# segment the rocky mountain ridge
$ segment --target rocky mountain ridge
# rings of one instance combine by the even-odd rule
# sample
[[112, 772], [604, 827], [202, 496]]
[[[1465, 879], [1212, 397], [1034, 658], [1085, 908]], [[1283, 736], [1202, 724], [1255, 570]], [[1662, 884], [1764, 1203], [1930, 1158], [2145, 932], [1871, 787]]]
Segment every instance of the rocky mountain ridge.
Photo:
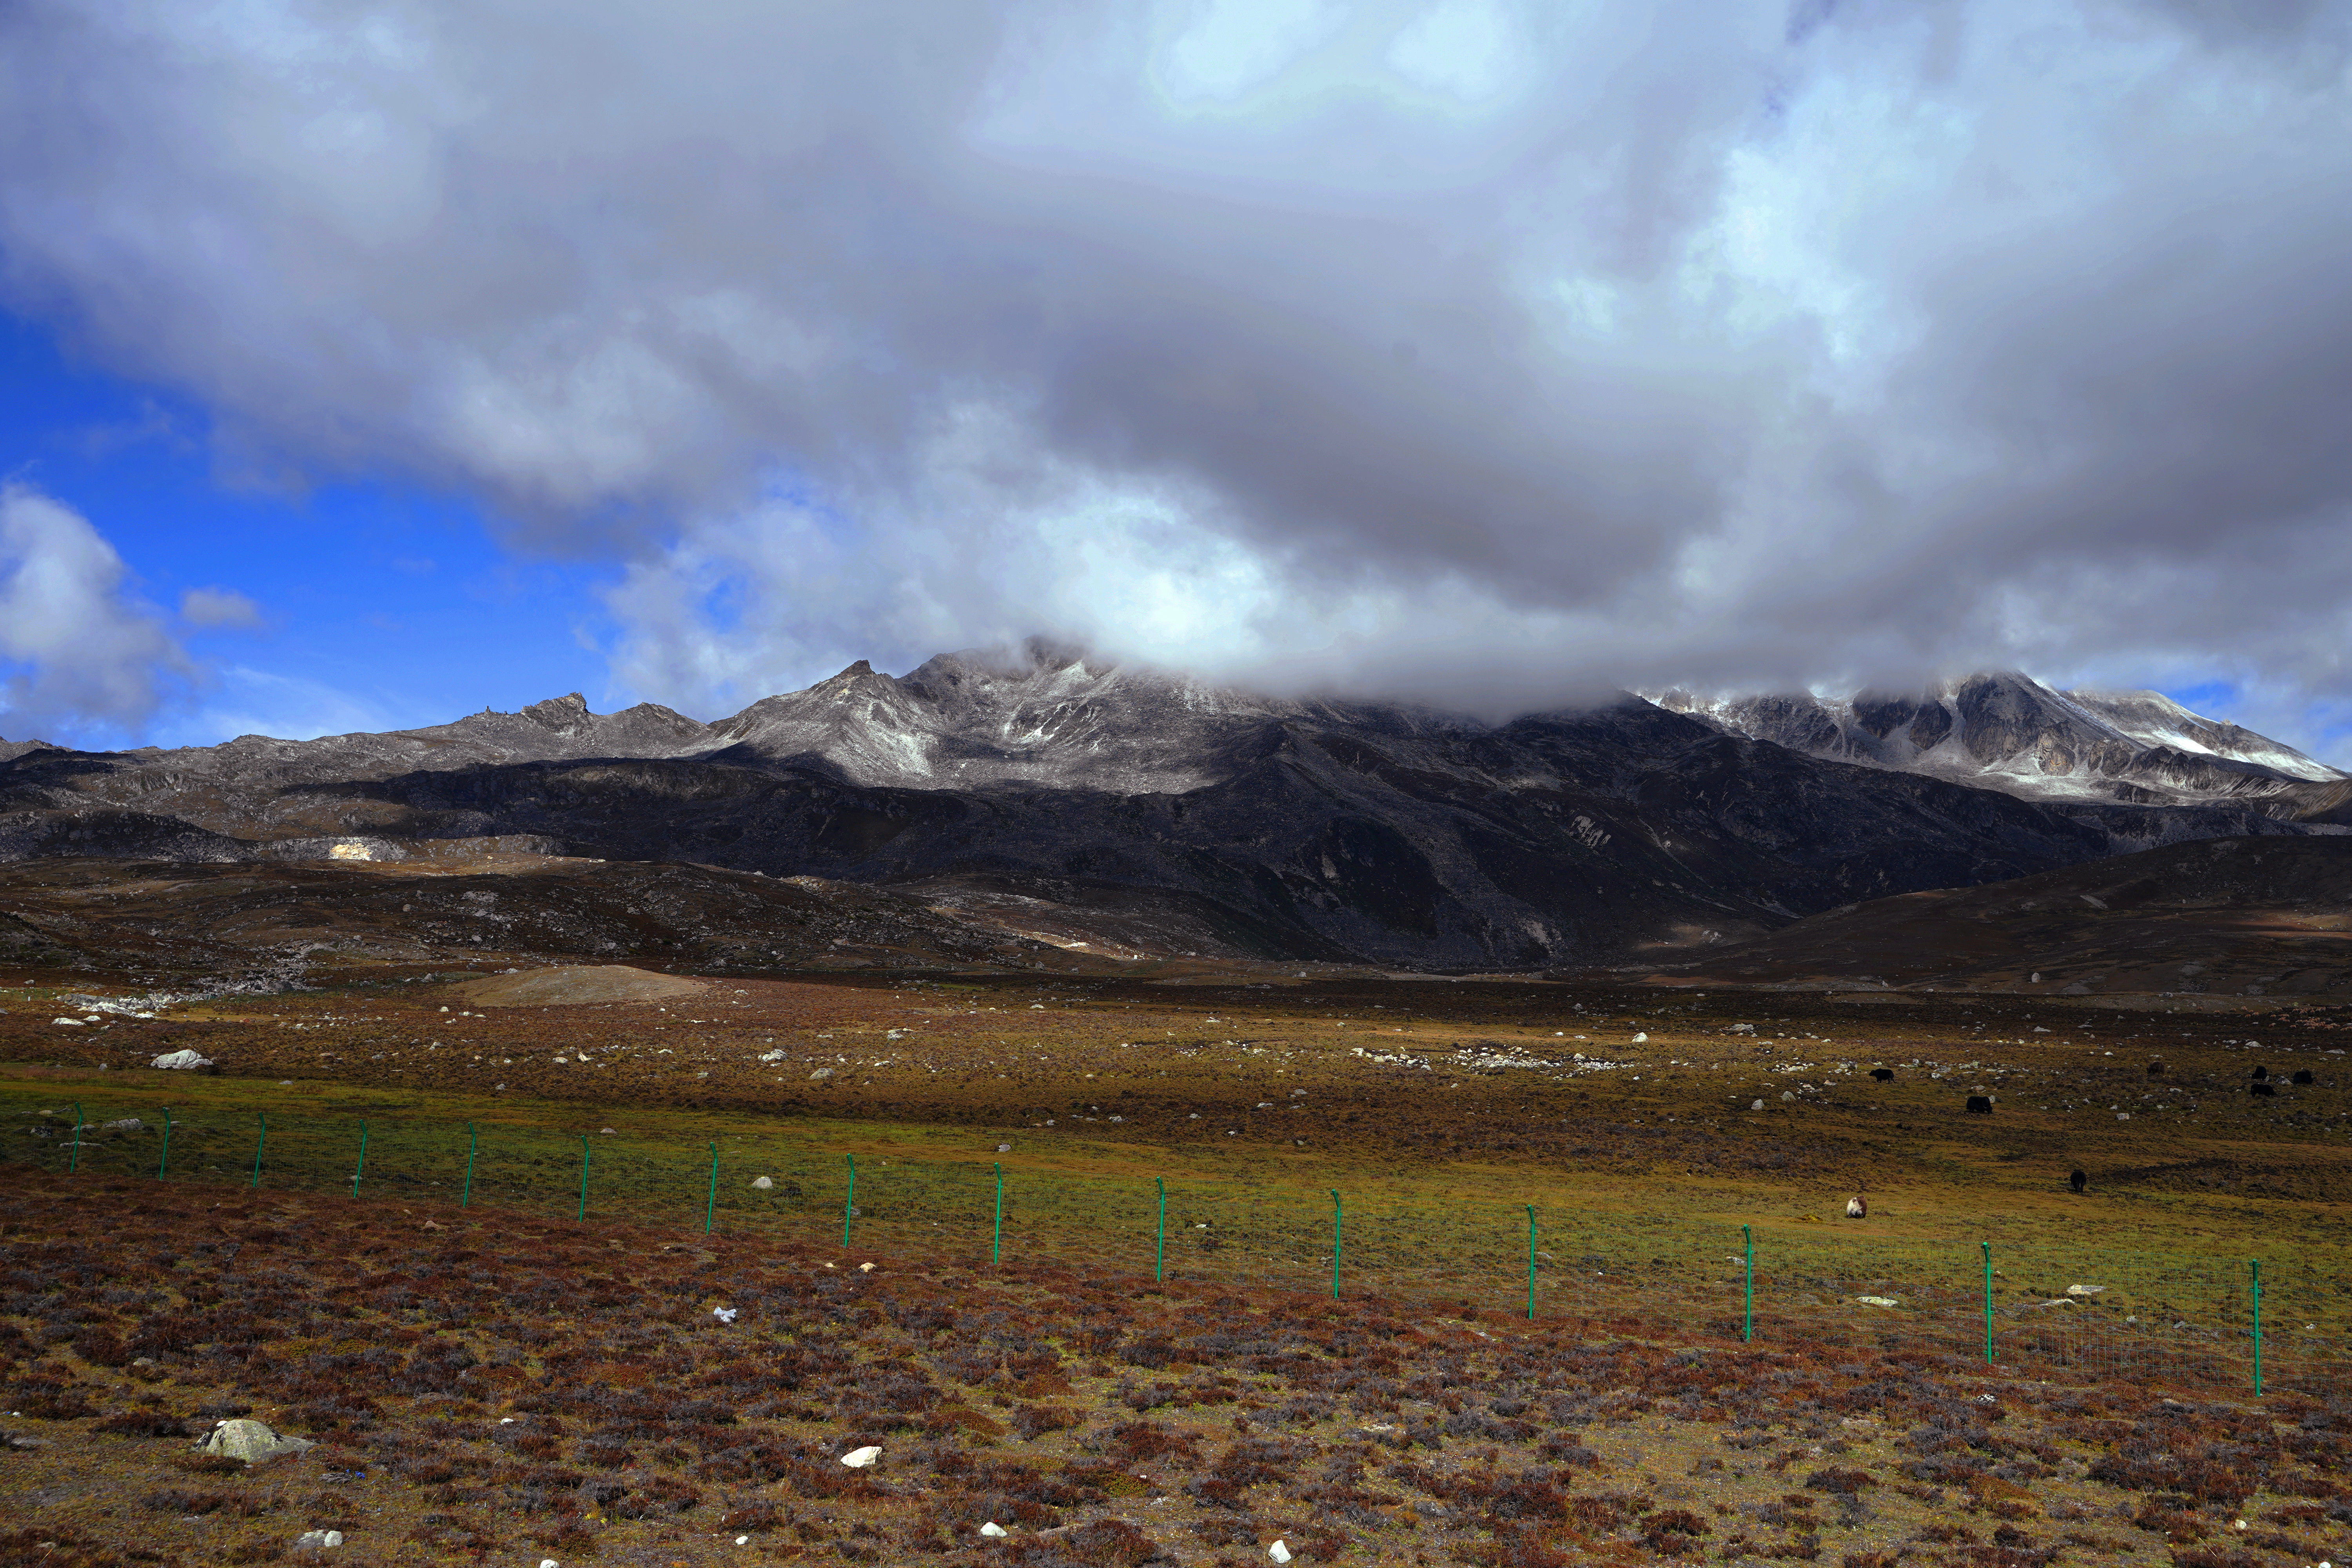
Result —
[[2230, 723], [2204, 719], [2158, 693], [2054, 689], [2017, 672], [1967, 676], [1911, 693], [1861, 691], [1842, 699], [1804, 693], [1703, 700], [1680, 689], [1658, 694], [1654, 701], [1724, 730], [1830, 759], [1927, 774], [2036, 799], [2095, 799], [2153, 806], [2231, 800], [2269, 803], [2284, 817], [2315, 817], [2352, 802], [2352, 777], [2279, 742]]
[[1179, 950], [1473, 970], [1625, 962], [1755, 935], [1857, 899], [2001, 879], [2189, 838], [2310, 833], [2310, 802], [2263, 772], [2242, 794], [2188, 804], [2086, 798], [2039, 800], [1733, 731], [1727, 722], [1628, 697], [1592, 710], [1530, 715], [1504, 724], [1392, 705], [1271, 698], [1097, 663], [1034, 644], [1014, 656], [946, 655], [897, 679], [860, 663], [805, 690], [765, 699], [713, 725], [650, 704], [598, 716], [576, 695], [423, 730], [294, 742], [246, 736], [219, 747], [96, 753], [39, 748], [0, 761], [0, 859], [93, 855], [205, 861], [343, 856], [402, 859], [454, 838], [506, 839], [580, 858], [677, 862], [893, 886], [957, 907], [1052, 906], [1064, 931], [1115, 915], [1122, 943]]

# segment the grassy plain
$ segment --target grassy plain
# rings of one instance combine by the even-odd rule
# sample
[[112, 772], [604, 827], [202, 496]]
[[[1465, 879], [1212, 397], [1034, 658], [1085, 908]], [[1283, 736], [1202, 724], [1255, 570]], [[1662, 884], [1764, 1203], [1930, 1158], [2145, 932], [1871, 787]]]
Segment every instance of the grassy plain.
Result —
[[[668, 1562], [733, 1548], [719, 1514], [772, 1504], [799, 1522], [739, 1530], [766, 1549], [912, 1561], [937, 1546], [1042, 1563], [1142, 1561], [1115, 1518], [1175, 1561], [1261, 1560], [1271, 1531], [1337, 1561], [1506, 1563], [1834, 1555], [1853, 1561], [2287, 1563], [2345, 1537], [2346, 1351], [2352, 1343], [2352, 1101], [2340, 1013], [2240, 1000], [1675, 989], [1207, 967], [1126, 971], [731, 976], [666, 1003], [492, 1007], [451, 971], [349, 970], [307, 991], [113, 1012], [68, 1001], [135, 988], [50, 973], [0, 998], [0, 1133], [31, 1205], [8, 1241], [14, 1263], [70, 1248], [122, 1342], [236, 1273], [233, 1259], [165, 1241], [188, 1227], [288, 1234], [267, 1298], [298, 1318], [377, 1293], [361, 1319], [303, 1335], [308, 1366], [388, 1331], [522, 1370], [512, 1385], [388, 1396], [343, 1431], [369, 1487], [465, 1492], [398, 1551], [510, 1555], [543, 1535]], [[718, 1438], [625, 1439], [601, 1462], [573, 1384], [619, 1390], [625, 1364], [704, 1366], [707, 1303], [760, 1282], [771, 1345], [836, 1345], [856, 1367], [800, 1402], [712, 1384], [735, 1421], [785, 1458], [727, 1460]], [[82, 1357], [18, 1289], [16, 1386], [70, 1373], [92, 1402], [256, 1403], [311, 1431], [329, 1418], [280, 1375], [193, 1344], [153, 1382]], [[439, 1399], [570, 1423], [541, 1464], [563, 1469], [569, 1511], [525, 1477], [466, 1490], [477, 1434], [432, 1437], [460, 1479], [402, 1482], [408, 1458], [380, 1434], [445, 1430]], [[545, 1344], [501, 1300], [582, 1269], [643, 1294], [667, 1268], [699, 1294], [574, 1316]], [[841, 1503], [823, 1446], [858, 1436], [926, 1455], [876, 1499]], [[580, 1488], [636, 1469], [704, 1494], [675, 1517], [581, 1509]], [[2196, 1488], [2146, 1467], [2282, 1441], [2263, 1409], [2324, 1438]], [[1938, 1439], [1986, 1388], [2042, 1450]], [[974, 1518], [1074, 1472], [1098, 1498], [1032, 1504], [1007, 1542], [979, 1542]], [[109, 1283], [128, 1214], [177, 1256], [164, 1279]], [[179, 1535], [163, 1511], [96, 1495], [131, 1535], [214, 1540], [226, 1503]], [[901, 1365], [925, 1387], [889, 1422], [856, 1391]], [[2266, 1402], [2252, 1404], [2252, 1258], [2263, 1264]], [[75, 1442], [150, 1453], [93, 1415], [52, 1421]], [[986, 1373], [940, 1358], [1022, 1327]], [[1860, 1491], [1800, 1485], [1815, 1462], [1865, 1474]], [[146, 1060], [188, 1047], [220, 1074], [156, 1073]], [[829, 1294], [860, 1262], [878, 1265], [852, 1308]], [[400, 1266], [436, 1288], [355, 1285]], [[1374, 1344], [1388, 1357], [1370, 1381], [1342, 1374]], [[2168, 1436], [2168, 1391], [2201, 1424]], [[170, 1176], [158, 1182], [163, 1106], [173, 1117]], [[1984, 1365], [1987, 1243], [1996, 1361]], [[1332, 1306], [1334, 1192], [1344, 1207]], [[1655, 1524], [1681, 1507], [1704, 1531]]]

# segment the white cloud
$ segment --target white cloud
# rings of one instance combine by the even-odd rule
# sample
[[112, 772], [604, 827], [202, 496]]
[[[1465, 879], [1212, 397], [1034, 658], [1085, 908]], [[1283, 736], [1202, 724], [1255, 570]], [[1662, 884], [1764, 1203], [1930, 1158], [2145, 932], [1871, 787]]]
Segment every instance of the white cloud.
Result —
[[[381, 731], [417, 721], [414, 716], [394, 711], [387, 703], [310, 679], [234, 665], [210, 671], [201, 700], [165, 715], [154, 725], [154, 744], [172, 746], [200, 746], [247, 734], [305, 741], [325, 735]], [[430, 721], [445, 721], [451, 716], [436, 713]]]
[[208, 629], [233, 628], [258, 628], [263, 623], [259, 607], [251, 598], [236, 591], [213, 587], [198, 587], [186, 590], [182, 596], [181, 616], [189, 625]]
[[1430, 7], [1395, 36], [1385, 56], [1386, 63], [1406, 79], [1471, 102], [1490, 99], [1512, 84], [1526, 56], [1507, 8], [1494, 0], [1444, 0]]
[[510, 521], [518, 544], [618, 560], [616, 679], [698, 709], [829, 672], [1037, 630], [1088, 637], [1116, 654], [1287, 682], [1330, 681], [1490, 706], [1615, 684], [1885, 681], [1968, 665], [2208, 673], [2318, 714], [2352, 698], [2340, 606], [2352, 598], [2352, 104], [2343, 6], [2222, 8], [2147, 0], [1974, 0], [1927, 8], [1819, 0], [1312, 0], [950, 6], [905, 0], [556, 5], [553, 0], [262, 0], [229, 8], [130, 0], [0, 10], [0, 284], [17, 306], [73, 325], [112, 368], [186, 389], [257, 466], [404, 475], [478, 497]]
[[152, 610], [126, 590], [124, 563], [111, 545], [79, 512], [28, 485], [12, 482], [0, 487], [0, 721], [20, 740], [45, 731], [137, 731], [157, 709], [166, 689], [190, 674], [190, 663]]

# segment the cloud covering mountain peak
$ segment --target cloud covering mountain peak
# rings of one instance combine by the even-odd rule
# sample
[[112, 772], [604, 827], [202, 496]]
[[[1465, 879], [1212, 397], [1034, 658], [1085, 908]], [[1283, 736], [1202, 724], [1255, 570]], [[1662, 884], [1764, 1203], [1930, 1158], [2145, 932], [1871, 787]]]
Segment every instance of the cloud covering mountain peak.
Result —
[[2352, 401], [2352, 153], [2340, 6], [2224, 10], [2170, 3], [1507, 5], [1504, 0], [930, 5], [289, 0], [237, 7], [36, 2], [0, 14], [0, 284], [16, 310], [61, 325], [100, 363], [196, 398], [232, 465], [313, 476], [392, 472], [480, 499], [520, 549], [610, 560], [615, 684], [684, 708], [717, 710], [874, 652], [900, 668], [928, 650], [1053, 632], [1163, 666], [1508, 710], [1627, 685], [1895, 681], [2018, 663], [2096, 684], [2231, 678], [2256, 695], [2251, 721], [2305, 740], [2345, 698]]

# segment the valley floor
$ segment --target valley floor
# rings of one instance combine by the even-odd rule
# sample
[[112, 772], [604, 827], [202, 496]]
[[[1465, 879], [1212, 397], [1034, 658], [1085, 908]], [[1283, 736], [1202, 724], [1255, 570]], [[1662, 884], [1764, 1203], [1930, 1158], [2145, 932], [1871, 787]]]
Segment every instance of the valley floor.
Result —
[[[262, 1562], [311, 1527], [346, 1531], [335, 1562], [488, 1561], [1262, 1562], [1277, 1537], [1304, 1561], [1520, 1564], [1675, 1559], [1994, 1565], [2128, 1561], [2244, 1568], [2346, 1560], [2352, 1539], [2352, 1088], [2336, 1011], [2247, 1002], [1759, 991], [1312, 974], [1236, 964], [1166, 979], [955, 973], [667, 977], [643, 1000], [540, 1001], [492, 955], [468, 973], [383, 966], [319, 977], [317, 989], [165, 1002], [131, 976], [24, 970], [0, 995], [0, 1169], [10, 1187], [0, 1329], [10, 1447], [0, 1468], [1, 1563]], [[320, 1447], [249, 1471], [192, 1461], [190, 1436], [246, 1410]], [[2251, 1258], [2262, 1261], [2263, 1393], [2255, 1397]], [[144, 1064], [184, 1048], [217, 1070], [166, 1073]]]

